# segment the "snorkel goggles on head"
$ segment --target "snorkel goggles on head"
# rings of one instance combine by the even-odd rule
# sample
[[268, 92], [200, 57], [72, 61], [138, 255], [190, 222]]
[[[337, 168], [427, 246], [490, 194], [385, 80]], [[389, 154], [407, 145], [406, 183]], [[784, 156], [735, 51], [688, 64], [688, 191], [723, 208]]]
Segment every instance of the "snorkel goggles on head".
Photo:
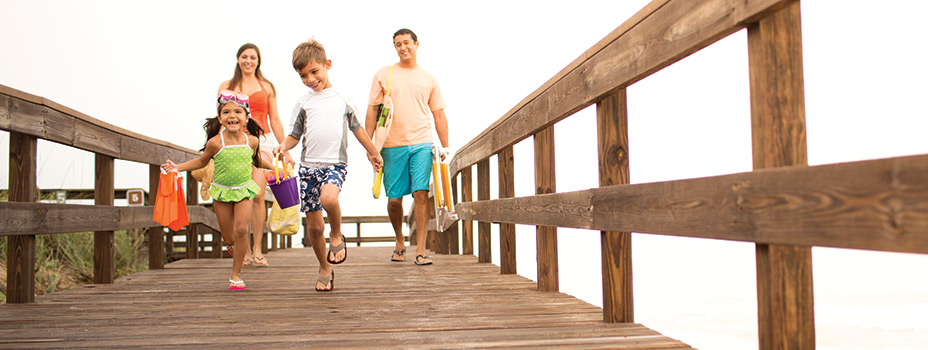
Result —
[[219, 106], [221, 106], [231, 102], [244, 109], [248, 115], [250, 114], [249, 103], [249, 97], [245, 95], [237, 93], [233, 91], [228, 90], [224, 90], [219, 93], [218, 102]]

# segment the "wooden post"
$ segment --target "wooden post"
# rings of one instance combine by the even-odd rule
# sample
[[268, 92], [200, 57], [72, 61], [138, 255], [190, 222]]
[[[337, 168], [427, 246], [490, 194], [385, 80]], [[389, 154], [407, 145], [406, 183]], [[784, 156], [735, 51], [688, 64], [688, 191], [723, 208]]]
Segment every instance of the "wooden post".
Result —
[[[29, 303], [34, 302], [35, 292], [35, 261], [36, 235], [16, 235], [7, 237], [7, 287], [6, 291], [7, 303]], [[36, 178], [37, 174], [36, 165], [36, 138], [19, 132], [11, 131], [10, 136], [9, 159], [9, 195], [8, 200], [12, 202], [35, 202], [37, 198]]]
[[[186, 231], [186, 259], [197, 259], [199, 256], [199, 224], [188, 224]], [[187, 205], [197, 205], [199, 196], [198, 185], [198, 181], [192, 176], [190, 172], [186, 172], [186, 201]]]
[[[621, 232], [601, 231], [601, 248], [603, 299], [603, 311], [604, 323], [634, 323], [631, 236], [631, 232]], [[597, 125], [599, 169], [599, 186], [605, 186], [630, 184], [628, 148], [627, 105], [626, 91], [624, 88], [597, 103]]]
[[[469, 220], [461, 220], [462, 230], [462, 253], [465, 255], [474, 255], [474, 250], [473, 225], [473, 221]], [[471, 166], [466, 166], [461, 171], [462, 202], [473, 202], [473, 183]]]
[[[163, 269], [165, 261], [164, 231], [162, 226], [148, 227], [149, 245], [149, 270]], [[160, 177], [160, 165], [150, 165], [149, 174], [149, 192], [148, 205], [153, 206], [155, 205]]]
[[[558, 265], [557, 242], [557, 227], [543, 226], [536, 226], [536, 248], [537, 270], [537, 282], [539, 291], [558, 291]], [[536, 194], [556, 193], [554, 146], [554, 126], [549, 126], [534, 135], [535, 182]]]
[[[455, 255], [460, 254], [460, 246], [459, 223], [455, 222], [446, 232], [448, 236], [449, 244], [449, 254], [453, 254]], [[450, 179], [451, 183], [452, 201], [455, 209], [459, 199], [457, 191], [458, 186], [457, 181], [457, 174]]]
[[[94, 284], [110, 284], [114, 282], [115, 274], [115, 242], [114, 231], [95, 231], [94, 236]], [[114, 205], [115, 187], [114, 158], [110, 156], [97, 153], [95, 156], [95, 205], [106, 205], [110, 206]]]
[[279, 241], [279, 235], [275, 233], [270, 233], [270, 242], [271, 240], [270, 247], [269, 251], [275, 251], [278, 249]]
[[[500, 239], [500, 274], [517, 274], [515, 224], [499, 223]], [[498, 155], [498, 166], [499, 198], [510, 198], [514, 197], [514, 162], [513, 147], [509, 146], [500, 151]]]
[[[748, 27], [748, 41], [750, 73], [753, 159], [754, 169], [762, 169], [807, 164], [800, 12], [800, 2], [795, 2]], [[759, 349], [815, 349], [814, 311], [811, 247], [756, 244], [759, 342]]]
[[[488, 263], [492, 262], [491, 229], [489, 222], [478, 222], [478, 262], [484, 263]], [[485, 159], [477, 163], [477, 184], [478, 200], [490, 200], [490, 174], [489, 159]]]

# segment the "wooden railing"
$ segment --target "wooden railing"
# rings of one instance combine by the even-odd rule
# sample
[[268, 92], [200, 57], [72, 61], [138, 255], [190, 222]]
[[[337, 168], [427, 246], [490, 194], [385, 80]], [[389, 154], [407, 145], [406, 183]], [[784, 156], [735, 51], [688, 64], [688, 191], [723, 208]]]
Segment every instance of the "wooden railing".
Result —
[[[119, 159], [149, 164], [149, 192], [154, 193], [157, 189], [161, 163], [168, 158], [178, 161], [185, 161], [199, 156], [197, 152], [122, 129], [95, 119], [49, 100], [0, 85], [0, 129], [10, 132], [9, 202], [0, 202], [0, 235], [8, 238], [7, 265], [7, 303], [25, 303], [34, 301], [34, 272], [36, 235], [94, 231], [94, 283], [112, 283], [115, 275], [114, 230], [149, 228], [149, 268], [158, 269], [164, 266], [164, 229], [152, 220], [154, 197], [149, 195], [147, 207], [114, 207], [114, 160]], [[36, 150], [37, 138], [95, 153], [95, 168], [94, 205], [80, 205], [37, 202], [36, 177]], [[197, 182], [187, 173], [187, 201], [191, 224], [187, 228], [187, 258], [196, 258], [198, 230], [201, 225], [215, 231], [219, 231], [215, 214], [209, 209], [197, 205]]]
[[[382, 243], [395, 242], [395, 235], [392, 227], [386, 231], [391, 234], [388, 235], [375, 235], [362, 237], [361, 225], [375, 223], [390, 224], [389, 216], [342, 216], [341, 221], [342, 224], [356, 224], [356, 237], [350, 237], [346, 236], [346, 242], [353, 243], [360, 247], [362, 243]], [[311, 247], [308, 235], [304, 235], [302, 243], [304, 247]], [[307, 221], [305, 215], [301, 220], [304, 232], [308, 232]], [[330, 223], [327, 216], [323, 218], [325, 224]], [[410, 241], [410, 237], [404, 237], [404, 241]], [[406, 221], [407, 217], [405, 215], [403, 220]], [[328, 237], [326, 239], [328, 243]]]
[[[491, 262], [490, 223], [499, 223], [501, 274], [515, 274], [515, 224], [536, 225], [538, 290], [558, 291], [557, 226], [601, 230], [604, 321], [609, 322], [634, 322], [631, 256], [631, 232], [751, 242], [756, 244], [759, 341], [761, 349], [811, 349], [815, 348], [811, 259], [811, 246], [847, 248], [928, 254], [928, 155], [807, 167], [800, 12], [798, 0], [655, 0], [570, 64], [456, 153], [451, 163], [452, 175], [461, 181], [460, 203], [455, 206], [461, 222], [463, 254], [473, 253], [473, 221], [478, 221], [478, 262]], [[754, 171], [713, 177], [630, 185], [626, 87], [735, 32], [747, 27]], [[557, 194], [554, 172], [554, 124], [596, 103], [600, 188]], [[533, 136], [536, 196], [514, 198], [513, 144]], [[440, 235], [439, 252], [452, 252], [458, 243], [456, 225]], [[498, 157], [499, 199], [490, 201], [490, 157]], [[477, 165], [477, 202], [473, 197], [472, 165]]]

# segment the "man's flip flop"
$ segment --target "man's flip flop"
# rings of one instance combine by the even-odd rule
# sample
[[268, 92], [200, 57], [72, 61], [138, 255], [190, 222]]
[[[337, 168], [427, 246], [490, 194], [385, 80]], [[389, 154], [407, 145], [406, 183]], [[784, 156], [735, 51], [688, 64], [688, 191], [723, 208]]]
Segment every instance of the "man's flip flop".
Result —
[[432, 263], [432, 261], [428, 261], [420, 263], [420, 258], [425, 259], [430, 259], [430, 257], [426, 255], [417, 255], [414, 262], [415, 262], [415, 264], [420, 266], [427, 265], [431, 265]]
[[394, 258], [391, 254], [391, 261], [396, 262], [402, 262], [406, 261], [405, 252], [406, 252], [406, 248], [403, 248], [402, 252], [394, 249], [393, 253], [398, 256], [403, 256], [403, 258]]
[[[326, 256], [326, 260], [331, 264], [340, 264], [347, 260], [347, 248], [345, 242], [345, 238], [343, 234], [341, 236], [342, 240], [340, 244], [333, 246], [331, 244]], [[339, 261], [335, 261], [335, 253], [344, 250], [345, 254], [344, 258]], [[330, 258], [331, 255], [331, 260]]]

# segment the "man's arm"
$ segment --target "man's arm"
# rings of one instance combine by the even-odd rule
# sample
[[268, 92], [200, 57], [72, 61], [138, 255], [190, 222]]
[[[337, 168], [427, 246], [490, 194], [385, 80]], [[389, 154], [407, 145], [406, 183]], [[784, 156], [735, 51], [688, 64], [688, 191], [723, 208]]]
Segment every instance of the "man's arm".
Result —
[[376, 126], [376, 121], [378, 109], [378, 105], [369, 105], [366, 114], [364, 127], [369, 139], [373, 137]]
[[436, 131], [440, 142], [443, 148], [449, 147], [448, 132], [448, 125], [446, 116], [443, 109], [432, 111], [434, 119]]

